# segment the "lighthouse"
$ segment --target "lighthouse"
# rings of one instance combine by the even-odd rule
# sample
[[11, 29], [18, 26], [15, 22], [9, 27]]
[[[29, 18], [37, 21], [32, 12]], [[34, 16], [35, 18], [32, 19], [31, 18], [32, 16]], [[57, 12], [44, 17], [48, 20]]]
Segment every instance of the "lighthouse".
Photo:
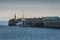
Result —
[[17, 15], [15, 13], [14, 17], [15, 23], [16, 26]]
[[14, 16], [15, 21], [16, 20], [18, 19], [17, 14], [14, 15]]
[[15, 21], [17, 18], [16, 17], [16, 13], [14, 16]]

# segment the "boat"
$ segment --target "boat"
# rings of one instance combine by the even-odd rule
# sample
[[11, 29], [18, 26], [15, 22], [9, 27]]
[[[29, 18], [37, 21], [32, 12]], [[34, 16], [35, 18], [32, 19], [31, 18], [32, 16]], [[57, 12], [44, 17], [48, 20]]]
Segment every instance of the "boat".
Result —
[[[50, 28], [60, 28], [60, 17], [56, 16], [51, 17], [47, 17], [35, 18], [24, 18], [24, 14], [22, 18], [16, 19], [16, 15], [15, 14], [15, 19], [10, 19], [9, 22], [9, 26], [21, 26], [28, 27], [26, 26], [31, 27], [37, 27]], [[19, 20], [19, 21], [18, 22], [18, 20]]]
[[20, 22], [16, 23], [17, 26], [23, 26], [23, 22], [22, 21], [18, 21]]

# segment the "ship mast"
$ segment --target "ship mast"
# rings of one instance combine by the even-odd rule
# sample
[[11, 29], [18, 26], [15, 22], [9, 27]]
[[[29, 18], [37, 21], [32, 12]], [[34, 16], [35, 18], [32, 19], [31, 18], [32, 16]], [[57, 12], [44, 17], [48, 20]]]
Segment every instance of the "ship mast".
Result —
[[24, 16], [24, 12], [23, 12], [22, 23], [23, 21], [23, 26], [26, 26], [24, 24], [25, 20]]
[[24, 11], [23, 14], [22, 21], [24, 21]]

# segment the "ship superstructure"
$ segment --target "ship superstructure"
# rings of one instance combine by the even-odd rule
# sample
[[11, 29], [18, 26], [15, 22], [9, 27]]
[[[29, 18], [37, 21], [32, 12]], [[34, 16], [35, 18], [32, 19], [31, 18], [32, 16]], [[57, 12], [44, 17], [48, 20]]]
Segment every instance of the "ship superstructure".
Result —
[[15, 14], [15, 19], [13, 19], [9, 20], [9, 26], [16, 26], [20, 25], [24, 26], [37, 27], [45, 27], [43, 28], [49, 27], [50, 28], [51, 27], [56, 28], [60, 28], [60, 17], [56, 16], [49, 17], [45, 17], [35, 18], [24, 18], [24, 11], [23, 13], [23, 17], [22, 18], [16, 19], [16, 15]]

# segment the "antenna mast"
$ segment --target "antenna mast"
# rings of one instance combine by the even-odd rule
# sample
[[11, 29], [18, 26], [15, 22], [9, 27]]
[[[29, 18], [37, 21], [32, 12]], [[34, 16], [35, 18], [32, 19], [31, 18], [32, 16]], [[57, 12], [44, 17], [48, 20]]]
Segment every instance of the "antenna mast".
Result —
[[23, 13], [23, 20], [24, 18], [24, 11]]
[[23, 14], [22, 20], [24, 21], [24, 11]]
[[16, 15], [15, 13], [14, 19], [16, 20]]
[[24, 24], [25, 20], [24, 15], [24, 11], [23, 14], [23, 18], [22, 16], [23, 26], [26, 26]]

